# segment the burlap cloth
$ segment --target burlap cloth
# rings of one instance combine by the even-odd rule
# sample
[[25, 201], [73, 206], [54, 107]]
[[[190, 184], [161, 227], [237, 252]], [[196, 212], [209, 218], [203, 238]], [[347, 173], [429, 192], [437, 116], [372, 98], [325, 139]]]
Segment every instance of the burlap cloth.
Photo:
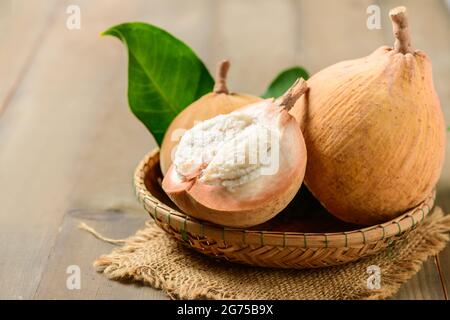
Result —
[[[240, 265], [203, 256], [174, 240], [152, 222], [148, 221], [145, 228], [129, 238], [123, 241], [123, 246], [100, 258], [94, 262], [95, 268], [109, 278], [116, 280], [131, 280], [164, 290], [172, 299], [381, 299], [389, 297], [396, 293], [402, 284], [419, 271], [423, 262], [430, 256], [435, 255], [445, 247], [450, 229], [450, 215], [444, 216], [441, 208], [437, 208], [417, 228], [409, 233], [405, 238], [381, 253], [346, 265], [326, 268], [303, 270], [262, 268]], [[372, 265], [380, 266], [381, 272], [381, 289], [369, 289], [367, 282], [368, 277], [367, 268]]]

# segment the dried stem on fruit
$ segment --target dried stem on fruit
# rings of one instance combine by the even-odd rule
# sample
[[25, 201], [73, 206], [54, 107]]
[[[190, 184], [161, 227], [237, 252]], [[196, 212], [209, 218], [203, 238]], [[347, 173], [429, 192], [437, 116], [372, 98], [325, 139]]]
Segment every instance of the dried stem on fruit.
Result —
[[284, 95], [277, 99], [276, 103], [280, 106], [282, 106], [288, 111], [294, 106], [297, 101], [308, 89], [306, 81], [302, 78], [298, 78], [295, 82], [290, 88]]
[[216, 80], [213, 92], [220, 94], [220, 93], [229, 94], [229, 91], [226, 84], [226, 80], [228, 71], [230, 67], [230, 63], [228, 60], [224, 60], [219, 63], [219, 64], [217, 69]]
[[400, 53], [406, 54], [407, 53], [413, 53], [411, 46], [411, 41], [409, 29], [408, 25], [408, 21], [405, 7], [398, 7], [390, 10], [389, 15], [391, 19], [393, 25], [393, 29], [394, 35], [396, 39], [394, 46], [394, 50]]

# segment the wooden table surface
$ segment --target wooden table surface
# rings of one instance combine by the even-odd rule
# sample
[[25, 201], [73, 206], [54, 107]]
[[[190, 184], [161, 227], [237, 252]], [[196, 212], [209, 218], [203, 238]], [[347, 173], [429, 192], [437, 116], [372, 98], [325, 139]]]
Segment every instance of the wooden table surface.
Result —
[[[110, 281], [93, 270], [92, 262], [99, 255], [110, 252], [113, 247], [76, 228], [82, 220], [113, 239], [126, 237], [142, 227], [147, 216], [133, 195], [131, 179], [134, 168], [143, 155], [155, 146], [153, 138], [128, 110], [126, 95], [127, 77], [127, 59], [125, 49], [117, 39], [99, 36], [100, 32], [115, 24], [130, 21], [144, 21], [163, 27], [190, 45], [212, 70], [218, 60], [226, 57], [232, 61], [229, 83], [231, 89], [260, 95], [279, 70], [297, 64], [304, 65], [313, 73], [337, 61], [366, 55], [381, 45], [394, 43], [387, 11], [399, 3], [408, 6], [414, 46], [427, 52], [433, 61], [435, 83], [447, 121], [450, 125], [450, 15], [445, 1], [333, 0], [274, 1], [268, 0], [239, 1], [179, 0], [162, 1], [136, 0], [129, 1], [111, 0], [0, 0], [0, 298], [30, 299], [166, 299], [162, 292], [147, 287]], [[418, 274], [403, 286], [395, 299], [445, 299], [444, 291], [434, 259], [429, 259]], [[447, 143], [447, 159], [439, 185], [437, 203], [450, 213], [450, 143]], [[381, 9], [382, 23], [380, 31], [366, 28], [366, 8], [375, 2]], [[81, 273], [81, 290], [68, 290], [66, 286], [67, 268], [72, 265], [80, 266]], [[78, 5], [81, 10], [81, 30], [69, 30], [66, 26], [68, 5]], [[444, 286], [450, 287], [450, 246], [439, 255]]]

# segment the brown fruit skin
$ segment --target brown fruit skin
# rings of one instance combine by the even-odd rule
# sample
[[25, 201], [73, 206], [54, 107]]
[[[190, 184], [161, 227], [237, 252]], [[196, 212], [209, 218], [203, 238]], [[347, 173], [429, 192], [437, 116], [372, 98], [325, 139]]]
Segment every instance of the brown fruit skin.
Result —
[[431, 64], [426, 55], [419, 51], [404, 54], [387, 47], [381, 47], [368, 57], [336, 64], [321, 71], [308, 80], [310, 91], [298, 101], [290, 113], [300, 122], [308, 152], [308, 160], [305, 178], [305, 183], [311, 191], [332, 214], [347, 222], [370, 225], [387, 221], [396, 217], [408, 209], [417, 205], [429, 195], [437, 182], [443, 165], [445, 149], [445, 124], [438, 97], [433, 86]]
[[160, 156], [160, 167], [164, 176], [172, 163], [172, 152], [179, 141], [183, 132], [179, 132], [182, 134], [177, 134], [177, 130], [182, 129], [187, 130], [193, 127], [197, 122], [206, 120], [221, 114], [226, 114], [236, 110], [244, 106], [261, 100], [261, 98], [255, 96], [237, 93], [220, 93], [212, 92], [203, 96], [198, 100], [194, 102], [183, 110], [173, 121], [166, 132], [161, 145]]

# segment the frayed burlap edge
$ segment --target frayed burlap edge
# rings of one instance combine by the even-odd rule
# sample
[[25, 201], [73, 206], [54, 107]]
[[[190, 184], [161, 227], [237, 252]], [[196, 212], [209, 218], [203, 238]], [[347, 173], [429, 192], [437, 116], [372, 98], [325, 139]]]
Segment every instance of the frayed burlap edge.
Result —
[[[377, 291], [370, 291], [366, 298], [375, 300], [388, 298], [396, 294], [402, 285], [416, 274], [421, 268], [423, 263], [431, 256], [435, 256], [444, 249], [449, 240], [450, 224], [450, 215], [445, 215], [440, 207], [436, 207], [430, 216], [423, 222], [423, 226], [418, 231], [422, 230], [423, 242], [423, 246], [418, 246], [412, 250], [411, 255], [405, 258], [395, 262], [389, 270], [385, 270], [383, 277], [383, 290]], [[417, 232], [414, 229], [408, 236], [405, 241], [414, 236]]]
[[[186, 248], [171, 238], [151, 221], [147, 221], [145, 229], [139, 231], [133, 236], [125, 240], [125, 244], [108, 255], [103, 255], [93, 263], [96, 270], [111, 279], [122, 281], [137, 281], [158, 289], [162, 289], [171, 299], [282, 299], [291, 298], [283, 294], [279, 296], [257, 294], [263, 291], [258, 288], [253, 292], [244, 294], [237, 289], [233, 290], [223, 284], [222, 278], [215, 279], [214, 272], [207, 273], [208, 268], [214, 268], [214, 264], [218, 262]], [[436, 208], [432, 214], [414, 230], [409, 233], [404, 239], [382, 253], [342, 266], [310, 270], [287, 270], [256, 268], [258, 277], [270, 277], [272, 282], [276, 274], [295, 272], [294, 278], [302, 273], [307, 273], [309, 278], [314, 276], [314, 272], [321, 279], [345, 268], [349, 270], [375, 264], [383, 269], [382, 288], [378, 290], [372, 290], [363, 285], [359, 278], [356, 286], [343, 293], [330, 295], [325, 293], [321, 295], [323, 288], [318, 280], [317, 291], [310, 296], [301, 296], [302, 299], [384, 299], [392, 296], [399, 290], [400, 286], [417, 273], [426, 259], [430, 256], [437, 255], [445, 246], [449, 239], [450, 225], [450, 215], [445, 216], [440, 208]], [[168, 260], [172, 259], [178, 267], [162, 270], [141, 259], [137, 262], [134, 255], [145, 246], [150, 246], [154, 239], [165, 239], [167, 247], [173, 247], [172, 256], [166, 255]], [[202, 278], [186, 279], [180, 283], [177, 278], [181, 274], [189, 268], [191, 261], [198, 267], [207, 269]], [[230, 263], [230, 268], [244, 269], [253, 268]], [[179, 267], [181, 259], [186, 262], [186, 270]], [[299, 277], [298, 289], [304, 288], [301, 282], [302, 277]], [[264, 281], [260, 281], [261, 286], [265, 286]]]

